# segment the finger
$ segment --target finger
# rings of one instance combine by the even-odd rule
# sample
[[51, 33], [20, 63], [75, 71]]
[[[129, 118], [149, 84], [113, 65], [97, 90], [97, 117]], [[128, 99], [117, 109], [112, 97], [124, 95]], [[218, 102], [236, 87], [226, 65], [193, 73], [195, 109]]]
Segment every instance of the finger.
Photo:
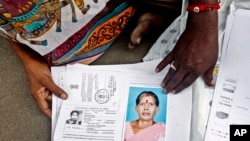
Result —
[[40, 89], [36, 92], [38, 93], [34, 95], [37, 96], [41, 96], [41, 93], [44, 93], [47, 94], [42, 96], [45, 97], [46, 100], [50, 102], [52, 102], [52, 96], [50, 91], [44, 87], [40, 87], [42, 88], [38, 88]]
[[66, 92], [62, 89], [56, 85], [52, 79], [46, 79], [48, 80], [43, 82], [45, 83], [43, 84], [47, 89], [60, 98], [65, 99], [67, 99], [68, 96]]
[[36, 103], [38, 103], [38, 106], [43, 113], [50, 118], [51, 118], [52, 114], [52, 112], [49, 105], [45, 99], [43, 100], [38, 100], [40, 101]]
[[208, 86], [214, 86], [215, 84], [215, 82], [213, 78], [213, 74], [215, 65], [214, 65], [208, 69], [203, 75], [203, 78], [205, 82]]
[[[173, 63], [175, 64], [171, 64], [170, 63], [170, 67], [167, 74], [164, 78], [161, 84], [161, 85], [164, 89], [164, 92], [167, 93], [170, 91], [169, 88], [166, 87], [166, 86], [169, 82], [169, 80], [170, 82], [172, 75], [173, 77], [176, 72], [178, 68], [179, 67], [174, 67], [177, 66], [175, 62]], [[174, 66], [172, 67], [171, 68], [172, 65]]]
[[37, 92], [38, 93], [43, 93], [41, 92], [46, 91], [46, 88], [45, 87], [42, 87], [38, 89]]
[[180, 84], [176, 86], [172, 92], [172, 93], [176, 93], [174, 94], [178, 93], [192, 84], [198, 77], [199, 76], [193, 73], [188, 73], [190, 74], [187, 74], [181, 82], [182, 83], [178, 83]]
[[51, 102], [52, 102], [52, 95], [50, 95], [46, 97], [46, 101]]
[[45, 99], [47, 100], [45, 101], [52, 102], [52, 92], [51, 92], [47, 89], [45, 89], [45, 92], [48, 93], [47, 97]]
[[182, 69], [178, 69], [178, 71], [177, 69], [173, 75], [170, 75], [170, 79], [166, 84], [165, 82], [165, 87], [164, 87], [166, 92], [171, 92], [182, 82], [184, 78], [187, 74], [187, 72]]
[[[167, 74], [164, 78], [161, 84], [162, 87], [165, 88], [167, 83], [170, 81], [171, 77], [175, 72], [174, 70], [170, 69], [169, 70]], [[165, 92], [167, 92], [166, 89]]]
[[41, 111], [42, 112], [47, 116], [50, 118], [51, 118], [52, 114], [52, 112], [47, 101], [46, 102], [46, 97], [49, 96], [49, 91], [46, 91], [44, 87], [40, 88], [37, 92], [38, 93], [34, 95], [36, 96], [34, 97], [37, 103], [39, 108]]
[[167, 65], [171, 63], [173, 59], [174, 59], [173, 54], [174, 53], [170, 52], [157, 66], [155, 70], [156, 74], [157, 73], [164, 69]]

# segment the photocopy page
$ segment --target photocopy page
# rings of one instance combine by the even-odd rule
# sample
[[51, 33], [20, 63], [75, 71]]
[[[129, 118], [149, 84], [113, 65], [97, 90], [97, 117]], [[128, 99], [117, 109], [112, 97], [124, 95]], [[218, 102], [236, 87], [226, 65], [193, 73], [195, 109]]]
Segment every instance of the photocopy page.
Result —
[[[104, 137], [107, 140], [123, 141], [124, 139], [126, 129], [125, 124], [130, 121], [136, 119], [135, 106], [135, 100], [139, 93], [145, 91], [150, 91], [155, 93], [160, 99], [160, 109], [158, 113], [155, 117], [155, 120], [162, 125], [166, 125], [165, 132], [165, 136], [161, 136], [161, 139], [166, 140], [185, 141], [189, 141], [191, 119], [192, 93], [191, 87], [177, 95], [167, 94], [169, 95], [164, 94], [160, 84], [165, 75], [168, 68], [160, 73], [154, 73], [154, 67], [160, 62], [158, 61], [153, 61], [135, 64], [89, 66], [77, 64], [73, 65], [69, 65], [66, 67], [54, 67], [52, 70], [53, 78], [57, 84], [64, 88], [70, 95], [68, 100], [62, 102], [61, 100], [54, 96], [53, 101], [52, 134], [55, 127], [56, 129], [54, 136], [55, 139], [60, 141], [69, 140], [77, 140], [82, 138], [82, 140], [89, 140], [87, 139], [97, 140]], [[85, 78], [95, 78], [93, 74], [91, 74], [96, 72], [100, 72], [99, 76], [114, 74], [112, 80], [116, 80], [117, 91], [119, 91], [118, 86], [122, 85], [119, 97], [116, 102], [104, 103], [103, 104], [99, 103], [100, 107], [96, 101], [92, 102], [93, 103], [88, 102], [88, 95], [94, 95], [97, 91], [89, 90], [85, 88], [91, 85], [87, 83], [92, 83], [91, 87], [95, 87], [96, 83], [101, 84], [105, 81], [98, 79], [93, 83]], [[78, 115], [82, 121], [76, 122], [77, 124], [72, 125], [67, 124], [72, 111], [78, 111]], [[110, 92], [101, 90], [101, 95], [96, 97], [103, 97], [104, 99], [98, 102], [105, 101], [105, 95]], [[79, 70], [84, 74], [88, 73], [93, 77], [87, 77], [88, 75], [79, 75]], [[101, 119], [107, 121], [100, 125], [100, 118], [97, 117], [104, 117]], [[120, 82], [120, 80], [125, 80], [126, 77], [128, 81], [127, 86], [125, 82]], [[63, 138], [65, 133], [67, 134], [68, 138]], [[82, 98], [84, 94], [86, 98]], [[108, 108], [104, 106], [110, 106]]]
[[127, 96], [128, 83], [125, 76], [118, 73], [114, 71], [112, 72], [98, 71], [83, 69], [71, 68], [69, 65], [66, 69], [66, 84], [64, 87], [66, 91], [70, 94], [68, 100], [63, 101], [61, 106], [59, 115], [54, 133], [54, 141], [75, 140], [116, 140], [123, 135], [121, 131], [119, 130], [123, 128], [122, 120], [124, 116], [120, 111], [124, 105], [122, 99], [120, 98], [127, 99], [121, 96]]
[[[52, 110], [51, 127], [51, 141], [54, 141], [53, 136], [59, 114], [62, 102], [62, 99], [61, 99], [54, 95], [52, 95]], [[62, 66], [58, 67], [52, 67], [51, 69], [52, 77], [54, 81], [57, 85], [63, 89], [64, 89], [66, 76], [66, 66]]]
[[226, 30], [225, 41], [223, 44], [223, 49], [220, 67], [215, 89], [215, 91], [212, 106], [210, 113], [207, 130], [205, 136], [205, 141], [229, 141], [230, 135], [230, 125], [243, 125], [250, 124], [250, 91], [249, 87], [250, 77], [249, 73], [250, 71], [250, 63], [249, 65], [250, 55], [249, 56], [250, 48], [249, 46], [250, 42], [250, 10], [245, 10], [239, 9], [233, 14], [228, 18], [227, 26]]

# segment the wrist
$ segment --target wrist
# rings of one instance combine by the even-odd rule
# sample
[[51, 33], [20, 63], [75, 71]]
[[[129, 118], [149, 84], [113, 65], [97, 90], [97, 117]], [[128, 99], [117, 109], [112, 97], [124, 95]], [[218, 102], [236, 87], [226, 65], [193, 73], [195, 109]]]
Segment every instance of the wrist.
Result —
[[43, 64], [47, 65], [47, 63], [45, 59], [40, 55], [27, 46], [23, 44], [17, 43], [19, 42], [14, 42], [10, 40], [7, 41], [9, 42], [11, 47], [21, 61], [25, 69], [30, 69], [28, 68], [32, 67], [37, 64]]
[[220, 6], [219, 4], [193, 4], [195, 5], [191, 5], [187, 7], [187, 11], [195, 13], [197, 13], [197, 14], [201, 12], [208, 11], [217, 10], [221, 7]]
[[190, 13], [188, 14], [187, 27], [188, 29], [189, 27], [193, 30], [194, 28], [203, 34], [214, 34], [218, 32], [218, 13], [215, 9], [215, 11], [205, 11], [201, 13], [198, 14], [194, 13]]
[[189, 0], [189, 5], [202, 4], [202, 3], [207, 4], [213, 4], [211, 5], [216, 4], [220, 3], [220, 0]]
[[190, 3], [186, 10], [190, 12], [198, 14], [199, 13], [206, 11], [215, 11], [213, 10], [218, 11], [216, 10], [220, 9], [220, 1], [218, 1], [215, 3], [210, 3], [214, 1], [208, 1], [204, 2], [201, 0], [199, 2], [195, 3]]

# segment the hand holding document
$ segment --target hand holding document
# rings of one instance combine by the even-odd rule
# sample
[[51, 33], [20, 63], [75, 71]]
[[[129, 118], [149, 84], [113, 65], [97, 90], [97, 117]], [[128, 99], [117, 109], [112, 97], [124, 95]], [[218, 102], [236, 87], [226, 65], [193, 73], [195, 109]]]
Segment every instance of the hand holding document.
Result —
[[[69, 98], [64, 101], [54, 96], [53, 98], [52, 113], [52, 140], [57, 141], [91, 140], [106, 140], [119, 141], [136, 139], [147, 140], [164, 140], [189, 141], [191, 118], [192, 93], [191, 88], [188, 88], [178, 95], [164, 94], [160, 84], [166, 72], [155, 73], [152, 66], [158, 64], [159, 60], [155, 61], [135, 64], [121, 65], [112, 65], [90, 66], [78, 64], [52, 68], [53, 80], [69, 94]], [[130, 132], [131, 127], [128, 125], [131, 125], [143, 118], [150, 118], [155, 122], [151, 127], [140, 131], [138, 133]], [[149, 107], [148, 103], [154, 104], [156, 112], [152, 114], [144, 109], [140, 112], [139, 107], [136, 103], [137, 99], [144, 104], [140, 104], [148, 107], [146, 109], [153, 107]], [[153, 103], [151, 103], [149, 97], [142, 97], [141, 93], [154, 93]], [[160, 101], [158, 104], [154, 103], [156, 98]]]

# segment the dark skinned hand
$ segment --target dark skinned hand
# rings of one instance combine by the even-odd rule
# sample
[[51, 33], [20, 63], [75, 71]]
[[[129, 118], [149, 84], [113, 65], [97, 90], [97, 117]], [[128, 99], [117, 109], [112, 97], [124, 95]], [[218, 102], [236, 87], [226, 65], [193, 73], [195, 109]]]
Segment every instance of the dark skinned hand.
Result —
[[164, 88], [164, 92], [167, 93], [171, 92], [173, 93], [177, 93], [190, 86], [199, 76], [203, 76], [205, 83], [210, 86], [214, 84], [213, 79], [213, 70], [217, 60], [218, 54], [218, 14], [216, 10], [211, 11], [207, 11], [196, 14], [194, 13], [189, 13], [186, 28], [171, 53], [166, 56], [158, 65], [156, 68], [156, 73], [162, 70], [173, 61], [173, 65], [175, 66], [176, 70], [170, 67], [168, 72], [162, 82], [162, 87]]

